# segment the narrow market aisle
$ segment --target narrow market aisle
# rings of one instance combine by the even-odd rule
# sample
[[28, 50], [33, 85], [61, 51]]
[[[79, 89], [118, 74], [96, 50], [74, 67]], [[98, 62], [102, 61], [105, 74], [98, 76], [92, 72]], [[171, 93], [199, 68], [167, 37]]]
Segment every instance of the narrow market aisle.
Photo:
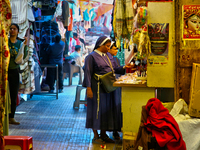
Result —
[[[17, 108], [15, 118], [22, 124], [18, 125], [9, 125], [9, 135], [32, 136], [33, 140], [33, 149], [36, 150], [101, 150], [100, 145], [96, 144], [92, 144], [93, 133], [91, 129], [85, 129], [86, 115], [86, 110], [87, 108], [83, 105], [81, 105], [79, 110], [73, 110], [73, 103], [75, 98], [76, 86], [78, 82], [78, 77], [74, 77], [73, 80], [72, 86], [64, 86], [64, 93], [59, 93], [58, 99], [54, 96], [37, 95], [33, 95], [32, 99], [31, 99], [20, 104]], [[122, 150], [121, 142], [113, 144], [106, 144], [106, 150]], [[81, 97], [84, 98], [85, 92], [84, 90], [81, 94]], [[65, 79], [65, 85], [67, 85], [68, 80]], [[107, 134], [111, 136], [111, 132]]]

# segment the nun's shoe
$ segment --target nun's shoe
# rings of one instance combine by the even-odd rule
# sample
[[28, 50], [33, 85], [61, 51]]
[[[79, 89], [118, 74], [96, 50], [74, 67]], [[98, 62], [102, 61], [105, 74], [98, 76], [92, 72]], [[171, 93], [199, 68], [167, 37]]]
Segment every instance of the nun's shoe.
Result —
[[19, 125], [20, 123], [21, 122], [17, 122], [14, 118], [9, 118], [9, 124]]

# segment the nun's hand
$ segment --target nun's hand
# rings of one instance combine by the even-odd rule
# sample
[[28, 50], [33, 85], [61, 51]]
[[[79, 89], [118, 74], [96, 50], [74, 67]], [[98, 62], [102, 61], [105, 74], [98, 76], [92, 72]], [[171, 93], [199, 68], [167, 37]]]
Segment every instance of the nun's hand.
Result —
[[93, 97], [93, 93], [91, 87], [87, 87], [87, 97], [92, 99]]
[[123, 67], [126, 69], [131, 68], [133, 68], [135, 65], [135, 63], [129, 63]]

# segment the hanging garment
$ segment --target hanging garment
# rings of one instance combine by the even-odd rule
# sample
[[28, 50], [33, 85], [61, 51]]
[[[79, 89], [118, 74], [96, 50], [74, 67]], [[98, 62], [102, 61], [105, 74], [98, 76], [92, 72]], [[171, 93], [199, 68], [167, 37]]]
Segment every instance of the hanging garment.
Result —
[[32, 0], [28, 0], [28, 6], [27, 13], [27, 17], [29, 21], [34, 22], [35, 20], [32, 8], [33, 4], [32, 5]]
[[[11, 16], [12, 16], [11, 12], [11, 8], [10, 1], [8, 0], [4, 0], [4, 2], [0, 1], [0, 23], [0, 52], [1, 50], [0, 57], [0, 68], [1, 72], [0, 77], [0, 83], [1, 88], [0, 93], [0, 107], [1, 111], [0, 118], [0, 141], [3, 136], [3, 126], [5, 111], [5, 104], [7, 96], [8, 76], [8, 66], [10, 58], [10, 56], [8, 44], [8, 33], [10, 28], [11, 20]], [[1, 148], [2, 144], [1, 142], [0, 147]]]
[[97, 16], [96, 11], [95, 13], [94, 8], [92, 8], [89, 12], [89, 13], [91, 17], [92, 22]]
[[132, 0], [126, 0], [125, 5], [125, 16], [126, 26], [128, 30], [128, 33], [131, 35], [133, 31], [133, 24], [134, 14], [132, 4]]
[[22, 79], [19, 90], [19, 92], [24, 94], [28, 94], [32, 93], [35, 89], [34, 75], [34, 71], [35, 63], [33, 57], [34, 40], [34, 38], [32, 34], [31, 35], [29, 30], [28, 35], [29, 39], [30, 39], [28, 43], [28, 54], [26, 58], [25, 57], [24, 62], [21, 66], [20, 64], [20, 70], [22, 71], [21, 75]]
[[61, 34], [62, 39], [65, 39], [66, 28], [65, 30], [63, 23], [64, 22], [58, 21], [56, 21], [58, 25], [60, 36]]
[[55, 15], [54, 13], [55, 17], [62, 16], [62, 2], [58, 4], [56, 8]]
[[12, 10], [12, 23], [14, 23], [18, 24], [20, 29], [19, 32], [18, 37], [21, 39], [23, 39], [26, 34], [26, 32], [29, 26], [28, 19], [28, 15], [27, 17], [28, 11], [28, 5], [27, 0], [10, 0], [10, 2]]
[[83, 18], [85, 21], [89, 21], [90, 20], [88, 10], [87, 8], [83, 13]]
[[62, 17], [64, 26], [69, 26], [70, 22], [69, 23], [70, 19], [69, 21], [70, 16], [69, 3], [67, 1], [63, 1], [62, 4]]
[[117, 0], [116, 3], [117, 1], [116, 7], [117, 5], [116, 12], [116, 33], [118, 38], [120, 38], [122, 34], [124, 21], [124, 9], [123, 0]]
[[10, 0], [10, 2], [12, 10], [12, 22], [15, 23], [20, 24], [24, 23], [27, 19], [27, 11], [28, 7], [27, 0]]
[[[73, 27], [73, 4], [69, 3], [69, 13], [70, 15], [69, 20], [68, 31], [72, 31]], [[64, 26], [65, 26], [65, 25], [64, 24]]]
[[117, 0], [115, 0], [113, 4], [114, 6], [113, 11], [113, 15], [112, 22], [114, 35], [117, 33], [116, 28], [116, 19], [117, 5]]

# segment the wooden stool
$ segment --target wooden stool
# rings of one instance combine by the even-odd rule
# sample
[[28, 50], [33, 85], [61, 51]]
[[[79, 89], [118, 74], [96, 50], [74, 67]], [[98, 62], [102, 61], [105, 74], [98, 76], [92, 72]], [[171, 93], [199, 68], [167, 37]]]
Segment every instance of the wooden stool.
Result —
[[5, 150], [15, 149], [16, 150], [33, 150], [32, 137], [26, 136], [4, 136], [5, 142]]
[[82, 89], [86, 89], [86, 88], [78, 85], [76, 88], [76, 94], [74, 103], [73, 108], [75, 109], [79, 109], [79, 105], [82, 104], [87, 104], [87, 100], [80, 100], [80, 96], [81, 92]]

